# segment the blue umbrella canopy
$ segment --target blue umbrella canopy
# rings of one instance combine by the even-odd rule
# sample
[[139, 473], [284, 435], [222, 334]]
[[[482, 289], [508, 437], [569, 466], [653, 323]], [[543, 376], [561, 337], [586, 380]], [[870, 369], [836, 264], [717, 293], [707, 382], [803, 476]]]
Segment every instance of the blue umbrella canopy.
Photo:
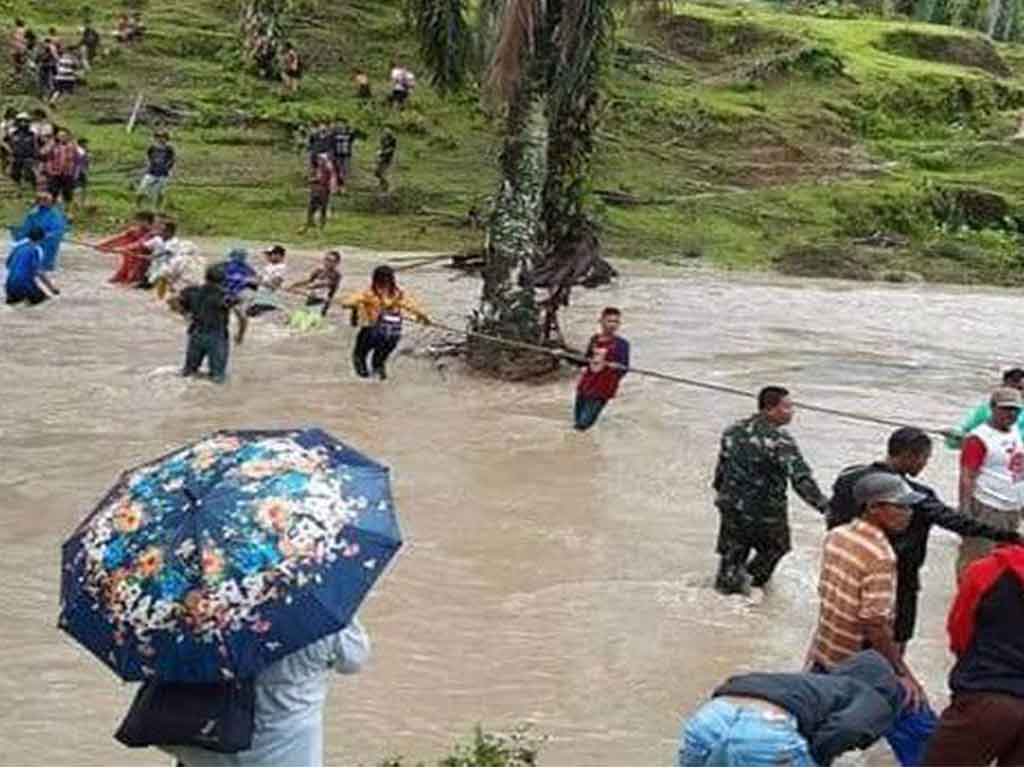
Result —
[[224, 431], [126, 473], [63, 545], [59, 626], [97, 656], [125, 681], [153, 678], [176, 682], [205, 682], [253, 676], [274, 661], [346, 626], [375, 581], [402, 544], [391, 496], [388, 469], [316, 428], [292, 431]]

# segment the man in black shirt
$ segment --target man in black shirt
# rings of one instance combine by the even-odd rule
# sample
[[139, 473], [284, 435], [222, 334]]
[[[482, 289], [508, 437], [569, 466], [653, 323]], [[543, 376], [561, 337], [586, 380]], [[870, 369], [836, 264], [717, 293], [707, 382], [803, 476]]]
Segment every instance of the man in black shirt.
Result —
[[885, 472], [901, 475], [916, 492], [924, 494], [926, 498], [912, 507], [911, 523], [903, 533], [889, 536], [897, 557], [897, 588], [894, 639], [904, 649], [914, 633], [920, 584], [919, 572], [926, 558], [928, 539], [932, 526], [936, 525], [963, 536], [988, 538], [998, 541], [1020, 541], [1018, 534], [981, 523], [954, 510], [940, 500], [933, 489], [911, 480], [922, 472], [931, 456], [932, 442], [928, 435], [918, 428], [905, 427], [895, 431], [889, 438], [887, 459], [867, 465], [854, 465], [843, 470], [835, 482], [826, 520], [829, 529], [850, 522], [857, 514], [857, 506], [853, 497], [853, 488], [859, 479], [870, 473]]
[[137, 194], [137, 206], [141, 207], [144, 200], [148, 198], [152, 200], [157, 208], [161, 207], [170, 176], [176, 164], [177, 158], [174, 148], [169, 142], [169, 134], [165, 131], [158, 131], [155, 135], [155, 143], [147, 149], [147, 169], [140, 183]]
[[[218, 264], [207, 269], [205, 283], [201, 286], [191, 286], [183, 290], [180, 295], [169, 301], [170, 307], [191, 318], [188, 330], [188, 339], [185, 364], [182, 373], [186, 378], [197, 374], [204, 359], [208, 358], [210, 377], [215, 383], [225, 383], [229, 351], [229, 324], [230, 310], [237, 301], [228, 295], [223, 286], [225, 276], [224, 265]], [[242, 343], [246, 326], [242, 319], [235, 340], [238, 345]]]
[[938, 728], [929, 743], [923, 764], [933, 766], [991, 765], [1024, 766], [1024, 592], [1024, 547], [1013, 546], [998, 549], [965, 570], [948, 621], [951, 648], [958, 658], [949, 679], [953, 700], [941, 716]]

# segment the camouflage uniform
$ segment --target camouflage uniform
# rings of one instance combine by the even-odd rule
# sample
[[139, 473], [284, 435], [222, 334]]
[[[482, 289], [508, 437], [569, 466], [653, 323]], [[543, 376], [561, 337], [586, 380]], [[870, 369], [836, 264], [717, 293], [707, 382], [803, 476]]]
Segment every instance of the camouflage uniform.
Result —
[[[740, 591], [748, 572], [753, 586], [761, 586], [769, 580], [780, 560], [791, 548], [787, 509], [787, 484], [791, 482], [798, 495], [811, 506], [823, 512], [827, 509], [828, 501], [819, 488], [793, 437], [785, 430], [770, 423], [764, 416], [758, 414], [735, 423], [724, 432], [713, 485], [717, 493], [716, 504], [721, 514], [717, 550], [722, 560], [715, 587], [727, 592]], [[748, 561], [752, 549], [756, 554]]]

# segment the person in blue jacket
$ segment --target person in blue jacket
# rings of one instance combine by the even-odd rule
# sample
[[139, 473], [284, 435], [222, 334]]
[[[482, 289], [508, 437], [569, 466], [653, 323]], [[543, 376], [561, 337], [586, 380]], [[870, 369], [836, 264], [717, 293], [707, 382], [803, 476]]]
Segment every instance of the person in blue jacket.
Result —
[[42, 290], [42, 286], [54, 295], [59, 295], [59, 291], [48, 278], [42, 268], [44, 255], [42, 244], [45, 239], [45, 233], [39, 226], [28, 230], [28, 236], [14, 243], [6, 261], [7, 275], [5, 285], [6, 303], [10, 305], [25, 303], [32, 305], [40, 304], [51, 296]]

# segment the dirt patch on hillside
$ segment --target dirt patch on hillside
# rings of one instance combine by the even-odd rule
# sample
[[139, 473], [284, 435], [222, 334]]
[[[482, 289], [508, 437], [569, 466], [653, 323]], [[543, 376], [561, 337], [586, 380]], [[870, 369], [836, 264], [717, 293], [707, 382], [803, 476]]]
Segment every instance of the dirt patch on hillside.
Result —
[[905, 30], [885, 34], [877, 46], [880, 50], [906, 57], [977, 68], [999, 77], [1009, 77], [1013, 72], [989, 41], [979, 37], [971, 37], [956, 35], [933, 34]]

